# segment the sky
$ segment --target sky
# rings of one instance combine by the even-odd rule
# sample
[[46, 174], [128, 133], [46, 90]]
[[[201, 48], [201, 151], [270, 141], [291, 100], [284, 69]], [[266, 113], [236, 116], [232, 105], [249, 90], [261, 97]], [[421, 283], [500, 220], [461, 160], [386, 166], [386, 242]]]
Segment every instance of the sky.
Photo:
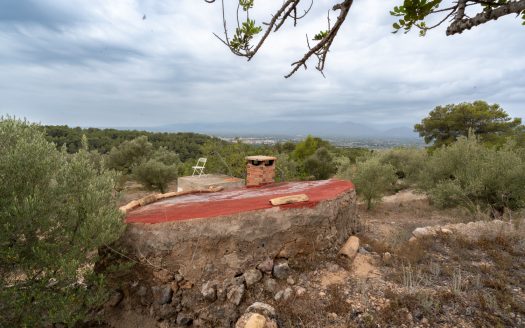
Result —
[[[393, 19], [388, 11], [400, 1], [364, 0], [356, 1], [334, 44], [327, 60], [325, 77], [315, 70], [315, 62], [310, 62], [306, 71], [302, 69], [289, 79], [282, 77], [290, 71], [290, 64], [300, 58], [307, 49], [305, 37], [326, 28], [326, 12], [335, 2], [316, 0], [309, 14], [295, 27], [290, 23], [277, 33], [273, 33], [255, 58], [250, 61], [233, 55], [213, 34], [222, 32], [221, 2], [210, 4], [198, 0], [0, 0], [0, 114], [14, 116], [45, 124], [63, 124], [86, 127], [151, 127], [176, 124], [297, 120], [359, 123], [384, 126], [413, 126], [436, 106], [480, 99], [499, 104], [513, 117], [525, 117], [525, 28], [515, 16], [502, 18], [456, 36], [446, 37], [445, 27], [430, 31], [424, 39], [415, 32], [391, 34]], [[258, 22], [267, 21], [281, 1], [256, 1], [253, 16]], [[225, 0], [230, 34], [234, 29], [235, 0]]]

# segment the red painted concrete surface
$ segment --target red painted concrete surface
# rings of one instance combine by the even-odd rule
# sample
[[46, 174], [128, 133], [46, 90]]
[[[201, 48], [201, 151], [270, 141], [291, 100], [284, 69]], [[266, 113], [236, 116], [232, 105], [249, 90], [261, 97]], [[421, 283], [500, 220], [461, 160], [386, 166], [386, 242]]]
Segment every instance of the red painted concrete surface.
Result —
[[192, 219], [197, 218], [209, 218], [249, 211], [265, 209], [273, 207], [269, 201], [273, 198], [298, 194], [306, 194], [309, 198], [309, 202], [304, 202], [278, 206], [282, 209], [314, 207], [321, 201], [333, 199], [345, 192], [355, 188], [351, 182], [339, 180], [322, 180], [318, 181], [310, 181], [279, 183], [260, 187], [245, 188], [214, 193], [198, 194], [193, 194], [176, 197], [157, 202], [131, 211], [126, 218], [126, 223], [158, 223]]

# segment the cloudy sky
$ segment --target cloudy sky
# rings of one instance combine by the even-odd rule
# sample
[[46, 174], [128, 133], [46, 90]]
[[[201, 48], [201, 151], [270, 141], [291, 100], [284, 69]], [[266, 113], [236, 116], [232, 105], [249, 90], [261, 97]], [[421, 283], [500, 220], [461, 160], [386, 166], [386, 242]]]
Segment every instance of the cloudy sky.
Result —
[[[262, 120], [300, 120], [348, 121], [395, 126], [409, 126], [419, 121], [436, 105], [481, 99], [501, 104], [512, 116], [525, 117], [525, 27], [513, 16], [489, 23], [458, 36], [446, 37], [443, 29], [434, 30], [422, 39], [414, 32], [407, 35], [390, 33], [394, 19], [388, 13], [396, 1], [372, 0], [357, 0], [332, 48], [324, 78], [314, 68], [314, 62], [288, 80], [282, 77], [289, 71], [291, 63], [301, 57], [306, 48], [305, 34], [313, 35], [326, 26], [326, 11], [334, 2], [316, 0], [310, 14], [295, 28], [289, 24], [285, 30], [272, 35], [265, 46], [251, 62], [233, 55], [211, 33], [221, 31], [220, 3], [208, 4], [199, 0], [0, 0], [0, 114], [8, 114], [47, 124], [62, 124], [106, 127], [153, 126], [202, 122], [244, 122], [256, 117]], [[267, 17], [280, 1], [256, 1], [255, 18]], [[228, 14], [235, 8], [233, 0], [225, 0]]]

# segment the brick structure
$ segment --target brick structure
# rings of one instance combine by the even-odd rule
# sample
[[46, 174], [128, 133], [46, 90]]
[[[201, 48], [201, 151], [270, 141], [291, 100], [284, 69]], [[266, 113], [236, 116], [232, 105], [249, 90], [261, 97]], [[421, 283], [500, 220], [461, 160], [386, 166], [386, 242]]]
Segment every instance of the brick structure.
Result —
[[247, 167], [246, 186], [256, 186], [273, 183], [275, 179], [275, 166], [277, 158], [269, 156], [246, 156]]

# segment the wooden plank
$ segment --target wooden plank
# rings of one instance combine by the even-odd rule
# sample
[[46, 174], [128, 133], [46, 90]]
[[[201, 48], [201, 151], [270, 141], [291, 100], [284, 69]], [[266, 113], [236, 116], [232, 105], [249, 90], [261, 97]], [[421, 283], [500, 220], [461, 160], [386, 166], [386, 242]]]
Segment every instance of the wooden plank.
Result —
[[296, 194], [298, 195], [293, 195], [281, 197], [270, 199], [270, 203], [275, 206], [300, 202], [304, 202], [309, 200], [309, 197], [305, 194]]

